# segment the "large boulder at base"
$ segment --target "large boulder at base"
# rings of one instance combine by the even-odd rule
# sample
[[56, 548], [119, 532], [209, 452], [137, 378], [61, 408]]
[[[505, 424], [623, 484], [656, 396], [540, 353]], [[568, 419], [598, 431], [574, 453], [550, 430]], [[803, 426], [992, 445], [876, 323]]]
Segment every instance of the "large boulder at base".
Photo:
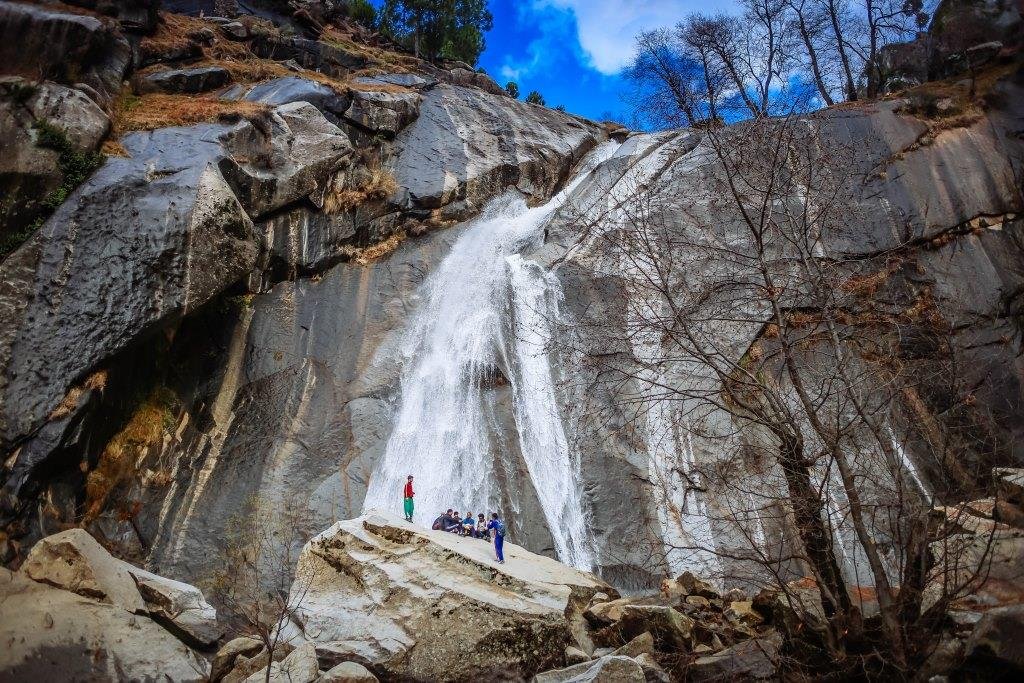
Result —
[[0, 204], [0, 241], [13, 247], [15, 240], [7, 235], [25, 230], [46, 208], [43, 203], [60, 186], [63, 179], [59, 151], [41, 144], [40, 122], [45, 122], [63, 134], [73, 150], [83, 154], [93, 151], [106, 135], [110, 127], [109, 119], [100, 107], [80, 91], [51, 82], [37, 83], [18, 77], [2, 77], [0, 81], [0, 128], [4, 133], [0, 140], [0, 195], [5, 199]]
[[113, 557], [83, 529], [67, 530], [41, 540], [34, 546], [19, 571], [28, 578], [139, 614], [147, 614], [157, 620], [188, 644], [197, 647], [207, 647], [213, 644], [223, 632], [217, 622], [216, 612], [198, 589], [193, 586], [145, 571]]
[[131, 46], [112, 21], [77, 13], [67, 13], [46, 6], [1, 1], [0, 6], [0, 72], [35, 79], [42, 78], [68, 84], [82, 82], [90, 87], [107, 104], [116, 94], [132, 60]]
[[406, 189], [413, 205], [425, 208], [435, 208], [462, 200], [462, 215], [468, 215], [502, 188], [513, 185], [535, 200], [546, 198], [557, 185], [564, 180], [573, 166], [603, 135], [599, 126], [586, 124], [565, 114], [470, 88], [441, 84], [424, 93], [419, 117], [396, 138], [397, 156], [392, 162], [398, 185]]
[[1024, 673], [1024, 604], [994, 608], [987, 611], [977, 624], [966, 644], [967, 656], [976, 664], [996, 664], [1002, 667], [1011, 667], [1019, 673]]
[[0, 264], [0, 449], [36, 430], [66, 395], [70, 387], [89, 371], [164, 322], [195, 310], [248, 273], [256, 262], [258, 250], [251, 221], [219, 171], [217, 162], [225, 156], [220, 138], [228, 129], [217, 124], [130, 134], [121, 140], [129, 156], [109, 158], [95, 174], [76, 190], [27, 243]]
[[294, 615], [304, 637], [316, 643], [322, 659], [356, 660], [382, 678], [457, 681], [524, 678], [562, 664], [580, 613], [595, 592], [613, 590], [597, 577], [506, 543], [506, 564], [497, 565], [488, 542], [419, 528], [391, 514], [374, 511], [357, 519], [339, 522], [306, 544], [299, 561], [291, 598], [306, 593]]
[[769, 636], [747, 640], [719, 652], [696, 659], [687, 670], [688, 680], [702, 681], [764, 680], [775, 677], [782, 637], [777, 633], [773, 633]]
[[566, 668], [547, 671], [536, 675], [533, 679], [534, 683], [642, 683], [646, 680], [643, 668], [637, 661], [625, 656], [610, 655], [595, 660], [574, 665]]
[[319, 191], [319, 196], [310, 198], [319, 205], [332, 177], [353, 150], [347, 135], [324, 117], [318, 109], [307, 102], [299, 101], [277, 107], [266, 122], [270, 133], [244, 121], [224, 137], [231, 155], [221, 160], [221, 170], [250, 214], [258, 217]]
[[0, 681], [138, 680], [206, 681], [210, 664], [151, 618], [129, 612], [116, 605], [101, 602], [58, 588], [34, 581], [21, 574], [0, 569], [0, 640], [4, 645], [0, 650]]

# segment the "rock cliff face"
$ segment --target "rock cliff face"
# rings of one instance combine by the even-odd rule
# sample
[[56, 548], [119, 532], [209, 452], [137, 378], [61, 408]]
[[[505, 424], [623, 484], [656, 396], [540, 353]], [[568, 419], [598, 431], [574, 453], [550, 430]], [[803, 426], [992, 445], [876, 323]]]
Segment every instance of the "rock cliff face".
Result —
[[[39, 145], [21, 105], [53, 122], [80, 149], [94, 149], [106, 133], [114, 101], [131, 66], [165, 58], [169, 69], [208, 69], [196, 55], [230, 41], [263, 56], [270, 77], [244, 78], [206, 98], [224, 109], [220, 119], [117, 134], [120, 150], [73, 192], [27, 241], [0, 262], [0, 445], [4, 453], [3, 560], [18, 565], [36, 540], [68, 523], [84, 524], [99, 537], [157, 572], [188, 579], [216, 565], [231, 523], [253, 503], [302, 506], [305, 523], [290, 544], [361, 512], [369, 482], [386, 450], [401, 397], [402, 339], [429, 279], [486, 204], [512, 189], [533, 205], [542, 204], [574, 178], [586, 154], [608, 138], [601, 125], [507, 98], [487, 77], [458, 67], [413, 63], [407, 54], [387, 65], [315, 38], [241, 32], [216, 22], [196, 26], [178, 43], [139, 40], [136, 33], [168, 30], [150, 22], [147, 3], [125, 4], [117, 21], [45, 7], [1, 2], [2, 35], [46, 36], [4, 59], [4, 121], [11, 121], [15, 181], [54, 183], [56, 162]], [[954, 345], [979, 411], [991, 415], [984, 438], [1002, 444], [999, 465], [1024, 462], [1024, 392], [1021, 374], [1021, 84], [1011, 72], [1000, 82], [985, 112], [942, 131], [897, 100], [816, 113], [802, 121], [825, 149], [846, 150], [833, 162], [871, 179], [857, 193], [855, 221], [830, 239], [831, 248], [848, 258], [884, 261], [889, 250], [910, 248], [916, 256], [892, 276], [884, 296], [903, 300], [926, 289], [955, 329]], [[718, 213], [706, 192], [711, 151], [701, 130], [633, 135], [577, 185], [536, 241], [521, 245], [525, 258], [554, 283], [565, 313], [583, 329], [616, 306], [620, 295], [598, 241], [583, 239], [578, 210], [608, 209], [636, 186], [651, 192], [658, 221], [727, 227], [736, 217]], [[659, 516], [650, 435], [624, 433], [625, 418], [586, 367], [552, 364], [559, 374], [557, 410], [577, 460], [594, 570], [617, 587], [649, 587], [668, 570], [664, 558], [651, 562], [651, 549], [679, 539]], [[513, 537], [530, 550], [553, 555], [556, 548], [537, 479], [523, 458], [513, 363], [507, 359], [480, 372], [501, 505], [512, 511]], [[587, 352], [636, 359], [623, 335], [596, 333], [581, 340]], [[53, 68], [37, 91], [22, 90], [29, 57]], [[753, 326], [728, 340], [742, 354], [760, 334]], [[58, 55], [81, 64], [80, 81], [58, 70]], [[715, 461], [715, 444], [690, 443], [695, 458]], [[921, 416], [940, 418], [941, 400], [923, 401]], [[167, 70], [142, 74], [177, 88]], [[924, 450], [924, 436], [910, 436], [909, 450]]]

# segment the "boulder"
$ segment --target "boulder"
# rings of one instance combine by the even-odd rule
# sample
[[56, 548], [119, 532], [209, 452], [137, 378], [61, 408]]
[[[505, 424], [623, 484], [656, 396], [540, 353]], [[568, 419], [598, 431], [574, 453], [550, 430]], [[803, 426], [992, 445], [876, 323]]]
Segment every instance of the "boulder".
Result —
[[[247, 122], [240, 123], [223, 137], [230, 155], [221, 159], [220, 169], [249, 213], [255, 217], [261, 216], [308, 196], [317, 204], [322, 204], [323, 196], [334, 173], [347, 164], [347, 158], [352, 152], [351, 143], [343, 131], [329, 121], [312, 105], [306, 102], [295, 102], [277, 107], [266, 122], [270, 134]], [[312, 196], [319, 191], [319, 197]]]
[[642, 653], [634, 658], [637, 663], [641, 666], [646, 683], [670, 683], [672, 679], [651, 653]]
[[354, 90], [352, 102], [345, 114], [346, 119], [372, 132], [395, 135], [412, 121], [418, 114], [421, 96], [414, 92], [405, 92], [401, 93]]
[[132, 59], [132, 48], [113, 22], [82, 14], [65, 12], [47, 6], [0, 1], [0, 72], [36, 80], [42, 78], [66, 84], [84, 82], [103, 100], [97, 103], [106, 106], [119, 91]]
[[635, 605], [666, 605], [665, 600], [660, 597], [640, 597], [631, 596], [592, 604], [583, 614], [591, 625], [598, 627], [610, 625], [621, 619], [627, 607]]
[[0, 265], [0, 448], [36, 431], [77, 381], [86, 373], [167, 321], [193, 311], [249, 273], [255, 263], [258, 249], [250, 220], [217, 167], [225, 154], [219, 137], [229, 130], [217, 124], [132, 133], [121, 140], [128, 157], [112, 157], [80, 186], [31, 239]]
[[[319, 676], [319, 666], [315, 647], [310, 642], [296, 648], [281, 661], [270, 663], [270, 675], [269, 680], [274, 683], [313, 683]], [[266, 680], [266, 668], [252, 674], [246, 679], [246, 683], [259, 683]]]
[[269, 80], [249, 87], [238, 86], [237, 90], [220, 95], [224, 97], [262, 103], [275, 106], [297, 102], [308, 102], [318, 109], [333, 122], [337, 123], [343, 116], [349, 105], [350, 98], [340, 94], [332, 88], [316, 81], [297, 76], [287, 76]]
[[454, 85], [466, 87], [478, 88], [490, 94], [498, 96], [509, 97], [506, 91], [500, 86], [487, 74], [478, 72], [470, 68], [459, 68], [452, 69], [447, 72], [441, 73], [444, 80]]
[[372, 512], [360, 518], [337, 523], [305, 545], [299, 560], [291, 596], [305, 594], [294, 614], [305, 637], [316, 644], [322, 660], [326, 654], [358, 662], [387, 677], [444, 680], [487, 679], [496, 676], [527, 677], [564, 661], [566, 646], [571, 643], [573, 614], [598, 590], [612, 590], [595, 576], [528, 552], [513, 544], [506, 543], [506, 563], [498, 566], [487, 542], [421, 529], [390, 513]]
[[207, 647], [213, 644], [223, 632], [217, 623], [216, 611], [206, 601], [201, 591], [190, 585], [147, 572], [113, 557], [83, 529], [74, 528], [40, 540], [31, 550], [20, 570], [28, 578], [139, 614], [148, 614], [192, 647]]
[[437, 80], [420, 74], [408, 73], [384, 73], [371, 76], [361, 76], [357, 77], [352, 80], [353, 84], [360, 86], [371, 86], [390, 85], [397, 86], [419, 90], [430, 88], [437, 84]]
[[83, 529], [74, 528], [43, 539], [33, 547], [20, 569], [28, 578], [104, 602], [115, 605], [130, 612], [146, 612], [146, 606], [129, 571], [130, 566], [113, 557]]
[[646, 632], [651, 634], [657, 649], [666, 652], [680, 653], [689, 651], [692, 645], [694, 622], [691, 618], [670, 607], [664, 606], [653, 606], [631, 605], [625, 608], [621, 619], [606, 630], [605, 639], [612, 643], [615, 638], [628, 642]]
[[87, 155], [98, 147], [110, 128], [109, 119], [100, 107], [81, 91], [50, 82], [36, 83], [17, 77], [1, 77], [0, 82], [0, 127], [4, 132], [0, 145], [0, 193], [5, 197], [0, 206], [0, 240], [6, 244], [1, 252], [17, 246], [17, 234], [22, 233], [39, 217], [52, 208], [46, 205], [64, 180], [61, 164], [61, 151], [52, 147], [54, 140], [44, 141], [39, 121], [64, 135], [72, 153]]
[[699, 681], [749, 680], [760, 680], [774, 678], [776, 673], [779, 650], [781, 646], [781, 636], [774, 632], [769, 636], [743, 641], [731, 647], [716, 653], [698, 658], [687, 668], [688, 680]]
[[450, 217], [458, 219], [476, 212], [485, 201], [506, 187], [515, 186], [534, 200], [545, 199], [564, 180], [573, 166], [604, 135], [598, 126], [585, 124], [565, 114], [494, 95], [476, 89], [440, 84], [424, 93], [418, 118], [397, 136], [395, 143], [398, 153], [393, 163], [397, 184], [408, 191], [411, 206], [431, 209], [464, 200], [465, 204]]
[[135, 79], [135, 91], [140, 94], [155, 92], [194, 94], [204, 92], [225, 86], [232, 80], [230, 73], [225, 68], [217, 66], [206, 66], [204, 67], [160, 70]]
[[1024, 648], [1020, 647], [1024, 639], [1024, 603], [991, 609], [985, 613], [975, 627], [966, 644], [967, 657], [977, 663], [997, 664], [1003, 667], [1014, 667], [1019, 671], [1024, 671]]
[[239, 41], [246, 40], [251, 37], [251, 33], [244, 23], [236, 21], [231, 21], [222, 24], [219, 29], [230, 39]]
[[355, 662], [350, 662], [341, 663], [333, 667], [323, 674], [317, 680], [321, 683], [376, 683], [379, 679], [363, 666]]
[[250, 637], [242, 636], [231, 640], [218, 650], [211, 664], [210, 679], [215, 683], [223, 678], [234, 667], [237, 657], [251, 657], [257, 654], [264, 648], [260, 640]]
[[653, 654], [655, 646], [654, 638], [649, 631], [645, 631], [614, 651], [613, 655], [635, 658], [642, 654]]
[[567, 665], [572, 665], [590, 661], [591, 657], [584, 651], [571, 645], [566, 647], [565, 652], [565, 661]]
[[68, 0], [67, 4], [82, 7], [116, 19], [124, 30], [132, 33], [149, 34], [156, 28], [159, 18], [159, 9], [161, 5], [161, 0]]
[[641, 665], [629, 657], [609, 655], [592, 661], [582, 663], [562, 669], [552, 670], [537, 674], [533, 679], [533, 683], [643, 683], [646, 679]]
[[135, 582], [149, 614], [191, 646], [199, 648], [210, 648], [223, 634], [223, 630], [217, 621], [216, 610], [208, 603], [200, 590], [192, 585], [167, 578], [129, 566], [128, 570]]
[[177, 681], [206, 681], [209, 673], [209, 664], [159, 624], [147, 617], [129, 612], [121, 607], [32, 580], [22, 574], [0, 569], [0, 640], [5, 644], [0, 650], [0, 679], [16, 681], [85, 680], [153, 680], [160, 678]]

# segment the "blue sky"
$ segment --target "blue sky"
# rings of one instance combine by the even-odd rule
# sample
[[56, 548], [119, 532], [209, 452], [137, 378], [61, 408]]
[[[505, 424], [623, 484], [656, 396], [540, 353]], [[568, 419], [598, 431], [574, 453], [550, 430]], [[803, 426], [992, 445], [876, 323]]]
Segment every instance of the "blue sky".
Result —
[[517, 81], [523, 98], [532, 90], [540, 90], [549, 106], [564, 105], [568, 111], [596, 119], [608, 111], [624, 120], [628, 109], [622, 99], [629, 89], [620, 74], [632, 54], [633, 37], [642, 30], [670, 26], [690, 12], [728, 11], [735, 7], [734, 0], [563, 0], [489, 0], [489, 7], [494, 17], [494, 27], [486, 36], [486, 49], [478, 62], [501, 86], [510, 80]]
[[734, 0], [551, 0], [490, 0], [489, 5], [494, 18], [494, 28], [486, 36], [487, 45], [479, 63], [501, 85], [512, 79], [519, 84], [522, 96], [535, 89], [541, 92], [550, 106], [564, 105], [570, 112], [597, 119], [603, 112], [611, 112], [624, 119], [628, 108], [622, 99], [628, 88], [620, 73], [632, 54], [633, 38], [639, 31], [673, 24], [690, 12], [730, 11], [735, 5]]

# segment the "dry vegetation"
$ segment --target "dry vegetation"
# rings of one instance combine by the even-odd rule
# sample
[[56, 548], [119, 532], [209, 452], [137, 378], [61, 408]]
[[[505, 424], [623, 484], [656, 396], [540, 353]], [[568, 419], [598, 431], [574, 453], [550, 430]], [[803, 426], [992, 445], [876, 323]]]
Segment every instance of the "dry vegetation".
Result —
[[397, 190], [397, 184], [394, 177], [389, 170], [376, 168], [371, 171], [366, 182], [355, 188], [335, 190], [325, 194], [322, 210], [330, 215], [345, 212], [368, 201], [385, 199]]
[[404, 242], [407, 237], [406, 231], [401, 231], [392, 235], [386, 239], [378, 243], [357, 251], [353, 256], [352, 261], [360, 265], [366, 265], [374, 261], [389, 255], [395, 251]]
[[119, 485], [130, 480], [136, 476], [140, 460], [148, 448], [160, 443], [165, 433], [173, 429], [174, 409], [178, 398], [167, 388], [158, 388], [153, 391], [137, 408], [125, 426], [106, 445], [95, 468], [87, 474], [84, 523], [91, 521], [100, 515], [106, 507], [109, 496]]
[[250, 117], [260, 116], [269, 109], [265, 104], [242, 101], [220, 100], [213, 96], [201, 96], [153, 93], [136, 97], [126, 88], [115, 102], [113, 122], [113, 136], [117, 137], [127, 132], [218, 121], [225, 118]]

